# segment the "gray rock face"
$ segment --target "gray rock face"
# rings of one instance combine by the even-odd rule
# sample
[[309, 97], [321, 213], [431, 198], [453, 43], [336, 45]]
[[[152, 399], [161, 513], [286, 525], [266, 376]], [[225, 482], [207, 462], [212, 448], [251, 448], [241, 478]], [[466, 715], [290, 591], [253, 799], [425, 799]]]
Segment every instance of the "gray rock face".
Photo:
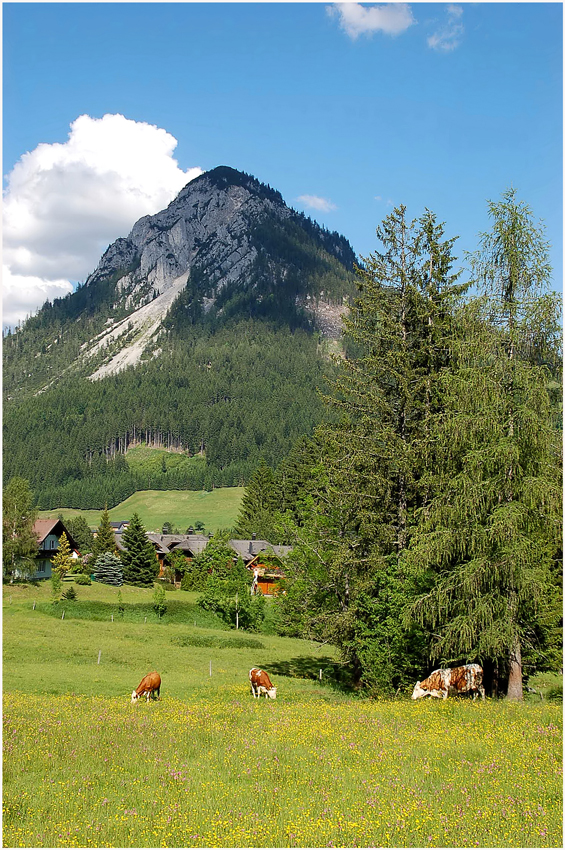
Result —
[[[225, 286], [249, 280], [258, 255], [257, 245], [252, 238], [253, 229], [267, 220], [282, 222], [292, 220], [304, 227], [304, 218], [286, 206], [280, 194], [251, 177], [229, 168], [222, 166], [197, 177], [185, 187], [166, 209], [155, 215], [142, 217], [134, 226], [128, 237], [116, 240], [105, 252], [97, 268], [86, 281], [86, 286], [94, 286], [108, 279], [114, 286], [114, 307], [127, 310], [127, 322], [117, 322], [96, 338], [84, 353], [85, 360], [108, 349], [108, 360], [90, 377], [99, 378], [136, 363], [147, 346], [154, 343], [164, 319], [174, 300], [190, 280], [192, 274], [197, 268], [202, 307], [206, 313], [212, 308], [218, 294]], [[335, 242], [330, 234], [310, 222], [321, 245], [328, 248], [341, 263], [345, 259], [342, 253], [352, 253], [347, 241]]]
[[256, 251], [250, 244], [248, 235], [250, 223], [260, 221], [268, 212], [282, 219], [292, 215], [292, 211], [280, 200], [259, 197], [254, 185], [258, 182], [249, 177], [249, 185], [218, 185], [214, 177], [216, 169], [189, 183], [167, 208], [154, 216], [145, 216], [138, 221], [127, 238], [116, 240], [106, 251], [96, 269], [86, 282], [88, 286], [113, 275], [119, 276], [118, 291], [133, 304], [142, 303], [156, 291], [162, 293], [180, 276], [189, 271], [194, 263], [205, 255], [206, 266], [216, 269], [214, 285], [219, 288], [225, 283], [236, 280], [247, 272], [256, 257]]

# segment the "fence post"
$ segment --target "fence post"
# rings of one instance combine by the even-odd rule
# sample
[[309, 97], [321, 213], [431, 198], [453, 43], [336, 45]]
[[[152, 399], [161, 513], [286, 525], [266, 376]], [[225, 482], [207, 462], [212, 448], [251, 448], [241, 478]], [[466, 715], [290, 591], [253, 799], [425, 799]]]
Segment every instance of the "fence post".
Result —
[[62, 621], [64, 619], [65, 611], [63, 609], [62, 615], [62, 619], [61, 617]]
[[99, 665], [100, 663], [101, 655], [101, 651], [100, 649], [98, 655], [98, 659], [97, 664]]
[[319, 674], [319, 680], [322, 681], [322, 670], [320, 667]]
[[209, 666], [209, 672], [210, 678], [212, 675], [212, 663], [210, 659]]

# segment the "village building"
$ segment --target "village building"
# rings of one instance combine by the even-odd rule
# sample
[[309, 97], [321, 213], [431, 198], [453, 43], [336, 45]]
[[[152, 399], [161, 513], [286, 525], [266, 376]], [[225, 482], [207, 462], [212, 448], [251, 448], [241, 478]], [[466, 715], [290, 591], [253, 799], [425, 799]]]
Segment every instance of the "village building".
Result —
[[[257, 540], [253, 535], [252, 539], [229, 539], [229, 545], [234, 552], [234, 562], [241, 557], [245, 566], [254, 577], [253, 590], [267, 596], [276, 595], [281, 580], [285, 578], [284, 559], [292, 551], [292, 547], [283, 545], [274, 545], [266, 540]], [[166, 577], [166, 557], [175, 551], [181, 552], [188, 562], [205, 550], [210, 538], [201, 534], [165, 534], [146, 531], [146, 536], [154, 546], [159, 568], [158, 580]], [[115, 530], [116, 549], [123, 551], [122, 530]], [[175, 585], [179, 588], [183, 574], [177, 569], [174, 578]]]
[[292, 551], [292, 547], [284, 545], [275, 545], [266, 540], [258, 540], [253, 536], [248, 540], [229, 539], [229, 545], [243, 561], [246, 568], [254, 574], [254, 587], [262, 594], [267, 596], [276, 595], [281, 580], [285, 578], [284, 565], [284, 558]]
[[[199, 554], [205, 549], [209, 541], [207, 536], [199, 534], [163, 534], [148, 532], [147, 536], [155, 546], [157, 558], [159, 562], [159, 578], [163, 578], [165, 574], [165, 557], [175, 551], [181, 552], [187, 561]], [[176, 585], [180, 585], [182, 577], [180, 572], [176, 571], [174, 581]]]
[[36, 567], [35, 578], [41, 579], [50, 578], [52, 571], [52, 567], [51, 562], [58, 550], [61, 536], [65, 532], [72, 552], [72, 557], [77, 559], [81, 556], [76, 542], [62, 521], [58, 519], [39, 519], [34, 523], [33, 530], [38, 540], [39, 548], [36, 560]]

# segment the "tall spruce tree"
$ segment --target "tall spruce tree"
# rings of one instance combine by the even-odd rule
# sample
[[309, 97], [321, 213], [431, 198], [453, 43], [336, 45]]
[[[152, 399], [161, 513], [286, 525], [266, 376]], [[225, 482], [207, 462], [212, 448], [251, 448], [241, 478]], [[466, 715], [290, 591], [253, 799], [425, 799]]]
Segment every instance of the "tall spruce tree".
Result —
[[125, 550], [121, 555], [124, 582], [142, 587], [148, 587], [152, 585], [159, 572], [159, 565], [153, 545], [147, 537], [145, 529], [137, 513], [134, 513], [127, 528], [123, 533], [122, 540]]
[[434, 425], [437, 463], [431, 485], [434, 494], [421, 517], [421, 523], [406, 560], [422, 583], [422, 592], [411, 610], [411, 617], [432, 633], [432, 658], [444, 661], [490, 659], [506, 668], [509, 699], [522, 699], [522, 656], [544, 641], [559, 617], [558, 590], [553, 571], [561, 536], [561, 496], [559, 439], [554, 427], [548, 389], [549, 365], [555, 362], [558, 336], [557, 298], [549, 292], [550, 272], [546, 242], [527, 205], [518, 201], [513, 189], [488, 206], [493, 225], [491, 232], [482, 235], [480, 249], [471, 259], [480, 293], [462, 312], [457, 350], [457, 367], [444, 373], [442, 383], [444, 411]]
[[98, 527], [97, 532], [92, 545], [92, 560], [95, 561], [98, 557], [106, 552], [117, 553], [114, 530], [112, 526], [107, 508], [102, 512], [100, 523]]
[[339, 422], [320, 429], [328, 448], [317, 471], [318, 486], [305, 508], [294, 537], [298, 544], [293, 557], [297, 579], [316, 601], [316, 621], [340, 647], [360, 680], [375, 691], [388, 692], [399, 687], [406, 672], [423, 651], [422, 636], [401, 627], [401, 612], [412, 589], [398, 559], [409, 543], [418, 508], [429, 498], [425, 473], [432, 460], [430, 420], [440, 405], [436, 385], [438, 373], [448, 362], [452, 304], [461, 291], [451, 270], [453, 239], [444, 238], [444, 228], [428, 210], [420, 219], [409, 223], [402, 205], [387, 217], [376, 231], [383, 249], [370, 256], [358, 273], [359, 294], [344, 324], [354, 354], [341, 362], [341, 371], [325, 401], [342, 417]]
[[94, 536], [84, 516], [80, 514], [67, 520], [66, 525], [73, 538], [77, 543], [80, 554], [83, 556], [92, 552], [94, 544]]
[[262, 460], [253, 474], [249, 483], [245, 490], [235, 532], [242, 537], [251, 537], [254, 533], [259, 538], [267, 539], [272, 543], [278, 542], [278, 535], [274, 522], [274, 514], [278, 506], [273, 470]]

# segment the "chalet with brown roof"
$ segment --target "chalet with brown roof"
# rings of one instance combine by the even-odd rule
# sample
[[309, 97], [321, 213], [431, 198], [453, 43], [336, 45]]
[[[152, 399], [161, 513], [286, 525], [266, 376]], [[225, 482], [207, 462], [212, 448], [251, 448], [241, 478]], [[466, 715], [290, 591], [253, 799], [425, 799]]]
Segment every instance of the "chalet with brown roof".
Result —
[[38, 519], [34, 524], [33, 530], [38, 540], [39, 548], [36, 563], [36, 578], [48, 578], [52, 575], [51, 562], [59, 547], [59, 541], [64, 532], [66, 535], [74, 557], [79, 559], [80, 553], [76, 542], [62, 521], [58, 519]]
[[266, 540], [258, 540], [254, 537], [249, 540], [230, 539], [229, 545], [243, 561], [247, 569], [254, 573], [257, 588], [264, 596], [276, 595], [281, 580], [285, 578], [284, 563], [284, 558], [292, 551], [292, 547], [284, 545], [275, 545]]

